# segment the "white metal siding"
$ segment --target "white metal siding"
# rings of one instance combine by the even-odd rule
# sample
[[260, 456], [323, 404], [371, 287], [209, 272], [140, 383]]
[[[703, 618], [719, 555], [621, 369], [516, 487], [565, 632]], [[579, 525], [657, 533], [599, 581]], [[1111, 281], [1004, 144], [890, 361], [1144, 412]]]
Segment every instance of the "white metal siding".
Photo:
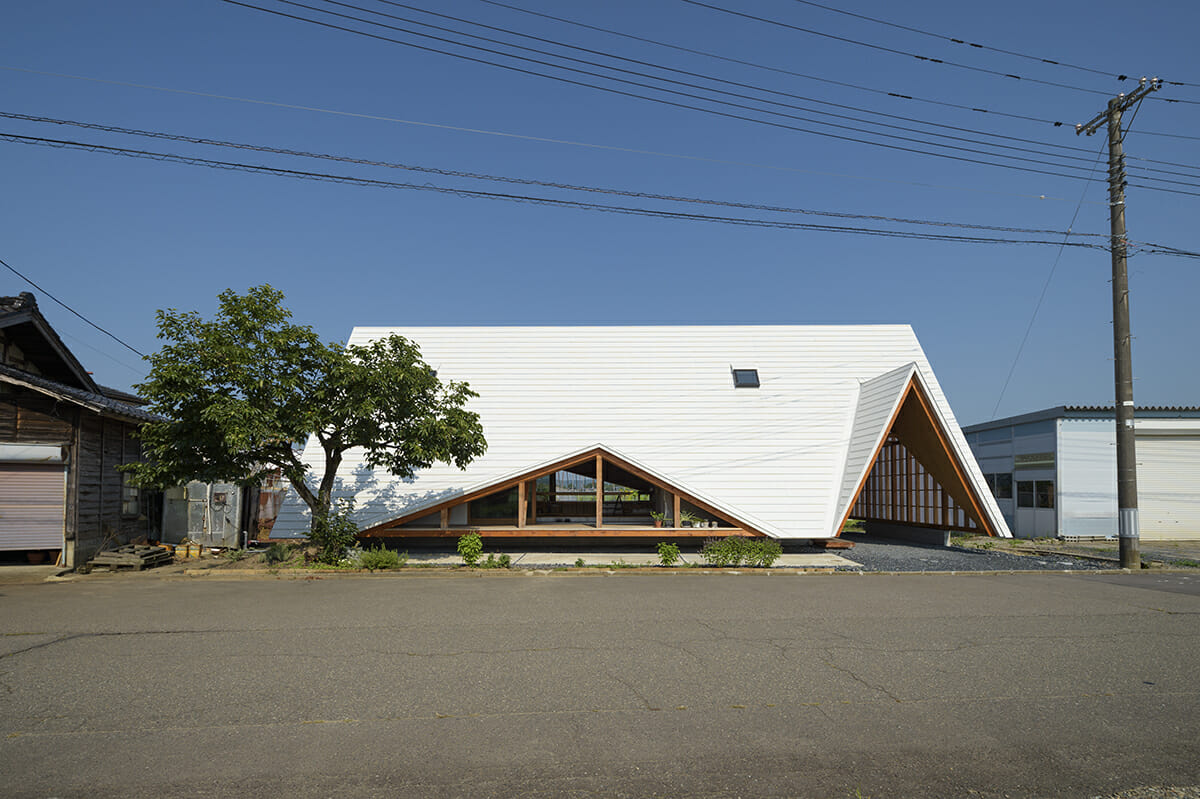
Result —
[[1136, 445], [1138, 468], [1138, 497], [1141, 538], [1151, 540], [1188, 539], [1200, 541], [1200, 436], [1173, 435], [1163, 436], [1138, 436]]
[[60, 464], [22, 463], [0, 463], [0, 550], [51, 549], [62, 549], [65, 514], [65, 484], [64, 467]]
[[1110, 420], [1063, 420], [1058, 457], [1059, 482], [1057, 488], [1061, 530], [1062, 536], [1115, 536], [1117, 503], [1116, 492], [1117, 475], [1116, 470], [1114, 421]]
[[[394, 333], [416, 342], [441, 379], [466, 381], [481, 395], [468, 406], [481, 415], [489, 450], [464, 471], [438, 464], [406, 483], [366, 468], [361, 450], [347, 452], [336, 495], [357, 497], [356, 523], [370, 526], [589, 447], [603, 445], [716, 506], [736, 509], [738, 517], [775, 536], [805, 538], [831, 536], [833, 513], [842, 484], [860, 383], [914, 362], [960, 453], [967, 446], [912, 329], [907, 325], [838, 326], [355, 328], [348, 343], [361, 345]], [[279, 535], [305, 534], [307, 510], [292, 491], [275, 525]], [[762, 386], [756, 389], [734, 388], [731, 368], [757, 367]], [[306, 447], [305, 461], [319, 470], [318, 446]], [[983, 491], [982, 477], [971, 475]]]

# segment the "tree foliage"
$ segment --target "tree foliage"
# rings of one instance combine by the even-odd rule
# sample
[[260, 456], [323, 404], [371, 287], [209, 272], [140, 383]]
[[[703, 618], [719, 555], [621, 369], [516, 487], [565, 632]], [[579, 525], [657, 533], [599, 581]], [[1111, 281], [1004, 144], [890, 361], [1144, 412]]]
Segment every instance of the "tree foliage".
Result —
[[[192, 480], [252, 483], [277, 467], [311, 509], [314, 525], [329, 517], [337, 473], [347, 449], [363, 447], [367, 464], [405, 478], [440, 461], [463, 468], [487, 449], [479, 417], [464, 407], [475, 394], [465, 382], [442, 381], [422, 359], [417, 345], [395, 334], [362, 347], [323, 343], [310, 327], [293, 324], [281, 292], [267, 285], [252, 288], [243, 296], [229, 289], [219, 295], [219, 310], [210, 322], [193, 311], [161, 310], [157, 313], [158, 337], [166, 343], [150, 357], [150, 376], [136, 388], [166, 420], [145, 424], [140, 431], [147, 462], [128, 467], [137, 483], [166, 487]], [[323, 453], [321, 475], [309, 475], [298, 446], [311, 436]]]

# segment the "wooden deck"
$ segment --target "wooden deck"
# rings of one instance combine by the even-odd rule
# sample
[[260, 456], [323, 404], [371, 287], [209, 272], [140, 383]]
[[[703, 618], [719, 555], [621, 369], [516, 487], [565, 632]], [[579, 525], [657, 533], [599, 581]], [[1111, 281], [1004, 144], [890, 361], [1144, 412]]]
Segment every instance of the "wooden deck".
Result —
[[593, 524], [568, 522], [527, 525], [523, 527], [511, 526], [490, 526], [412, 527], [376, 529], [360, 534], [360, 538], [456, 538], [469, 533], [477, 533], [484, 538], [568, 538], [644, 538], [648, 539], [719, 538], [734, 535], [750, 537], [763, 537], [759, 534], [735, 527], [689, 527], [673, 528], [634, 524], [623, 525], [607, 523], [600, 528]]

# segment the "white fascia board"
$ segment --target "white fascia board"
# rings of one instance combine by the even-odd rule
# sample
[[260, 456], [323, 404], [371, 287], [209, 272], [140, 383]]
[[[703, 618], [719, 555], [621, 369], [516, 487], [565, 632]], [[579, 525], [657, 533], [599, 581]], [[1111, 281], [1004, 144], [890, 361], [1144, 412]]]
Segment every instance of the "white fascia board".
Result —
[[967, 477], [998, 537], [1011, 538], [1012, 534], [969, 446], [943, 395], [932, 374], [927, 378], [921, 369], [916, 369], [916, 377], [927, 397], [929, 397], [938, 423], [949, 438], [954, 449], [953, 453], [965, 470]]
[[847, 442], [842, 478], [836, 486], [837, 495], [833, 504], [834, 515], [828, 524], [831, 536], [838, 536], [841, 518], [846, 515], [859, 487], [875, 464], [874, 457], [887, 434], [914, 374], [919, 373], [916, 363], [911, 362], [859, 384], [857, 401], [852, 412], [853, 420]]

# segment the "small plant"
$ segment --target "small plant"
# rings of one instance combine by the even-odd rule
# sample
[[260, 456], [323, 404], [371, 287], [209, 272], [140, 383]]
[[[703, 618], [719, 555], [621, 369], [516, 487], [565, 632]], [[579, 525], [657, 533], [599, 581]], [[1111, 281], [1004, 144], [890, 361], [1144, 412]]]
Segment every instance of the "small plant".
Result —
[[578, 557], [574, 563], [575, 566], [581, 568], [586, 566], [585, 560], [581, 557]]
[[669, 518], [665, 513], [656, 511], [651, 511], [651, 516], [656, 527], [670, 526], [669, 522]]
[[281, 542], [275, 542], [268, 547], [265, 553], [265, 560], [268, 565], [274, 565], [286, 561], [290, 555], [290, 549], [288, 545]]
[[678, 546], [672, 543], [666, 542], [660, 542], [657, 546], [657, 550], [661, 565], [665, 567], [673, 566], [680, 559], [680, 550]]
[[407, 553], [401, 553], [379, 544], [376, 548], [366, 549], [359, 554], [358, 561], [360, 567], [372, 571], [400, 568], [406, 564], [408, 557]]
[[511, 556], [506, 553], [500, 555], [498, 559], [498, 567], [505, 569], [510, 569], [512, 564]]
[[331, 508], [329, 512], [317, 517], [310, 534], [310, 542], [318, 548], [316, 561], [327, 564], [338, 564], [345, 556], [347, 549], [355, 543], [358, 531], [356, 524], [349, 518], [353, 508], [352, 503], [343, 501], [335, 508]]
[[681, 511], [680, 516], [682, 522], [684, 526], [698, 527], [704, 521], [701, 517], [686, 511]]
[[481, 537], [478, 533], [468, 533], [459, 538], [457, 544], [457, 552], [462, 558], [466, 566], [473, 567], [477, 565], [482, 554], [483, 548], [483, 543]]
[[1200, 568], [1200, 562], [1189, 559], [1177, 559], [1170, 562], [1172, 565], [1177, 567], [1196, 568]]
[[223, 551], [223, 557], [232, 562], [237, 562], [242, 560], [249, 554], [243, 549], [236, 549], [230, 548]]

